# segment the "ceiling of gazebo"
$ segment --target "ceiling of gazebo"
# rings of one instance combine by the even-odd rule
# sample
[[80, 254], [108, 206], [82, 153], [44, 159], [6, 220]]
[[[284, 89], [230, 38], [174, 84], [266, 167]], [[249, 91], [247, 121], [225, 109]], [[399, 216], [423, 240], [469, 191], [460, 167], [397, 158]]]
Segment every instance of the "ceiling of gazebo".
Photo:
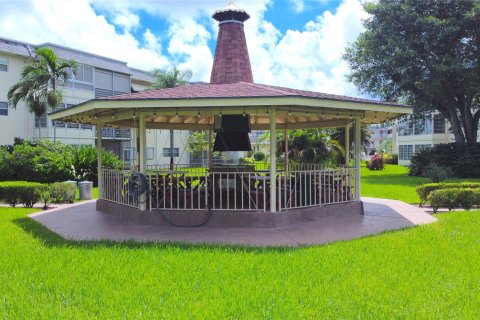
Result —
[[96, 124], [98, 120], [103, 126], [138, 127], [138, 119], [140, 115], [145, 115], [148, 129], [156, 129], [203, 130], [212, 128], [215, 115], [226, 114], [249, 114], [252, 129], [257, 130], [269, 129], [270, 113], [275, 110], [277, 128], [312, 128], [345, 126], [350, 123], [355, 116], [359, 116], [363, 124], [381, 123], [412, 112], [409, 106], [386, 102], [300, 90], [243, 82], [224, 84], [199, 84], [183, 87], [155, 90], [91, 100], [69, 108], [56, 111], [49, 115], [52, 120]]

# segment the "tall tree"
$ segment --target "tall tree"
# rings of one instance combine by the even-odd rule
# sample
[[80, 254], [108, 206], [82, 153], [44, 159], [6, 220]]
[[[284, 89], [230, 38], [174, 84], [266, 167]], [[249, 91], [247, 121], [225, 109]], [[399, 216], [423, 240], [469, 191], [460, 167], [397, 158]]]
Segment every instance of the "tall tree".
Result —
[[52, 48], [46, 47], [34, 49], [36, 57], [34, 61], [23, 68], [21, 79], [8, 90], [8, 102], [10, 107], [15, 109], [20, 101], [24, 101], [29, 111], [39, 117], [45, 113], [57, 107], [62, 101], [63, 96], [61, 88], [59, 84], [64, 83], [69, 77], [69, 69], [75, 70], [77, 65], [75, 61], [70, 60], [68, 61], [60, 60]]
[[[151, 86], [149, 88], [150, 90], [168, 88], [172, 88], [181, 86], [185, 86], [189, 84], [189, 80], [193, 73], [189, 70], [180, 70], [175, 67], [173, 67], [168, 70], [155, 69], [150, 73], [155, 79]], [[174, 162], [174, 134], [173, 130], [170, 130], [170, 169], [173, 170]]]
[[480, 0], [395, 0], [379, 0], [374, 2], [366, 3], [364, 7], [369, 16], [364, 22], [365, 30], [347, 50], [345, 57], [352, 71], [349, 79], [364, 91], [389, 101], [403, 100], [414, 106], [414, 111], [419, 114], [426, 114], [437, 111], [449, 120], [457, 143], [476, 143], [480, 113]]

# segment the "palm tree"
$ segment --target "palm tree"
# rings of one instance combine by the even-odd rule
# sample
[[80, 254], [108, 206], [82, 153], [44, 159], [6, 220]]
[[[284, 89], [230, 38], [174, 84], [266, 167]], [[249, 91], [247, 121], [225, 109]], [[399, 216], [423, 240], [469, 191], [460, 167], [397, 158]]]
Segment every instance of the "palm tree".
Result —
[[[172, 69], [167, 70], [155, 69], [150, 73], [155, 79], [151, 86], [149, 88], [150, 90], [168, 88], [172, 88], [181, 86], [185, 86], [189, 84], [189, 80], [193, 73], [189, 70], [180, 70], [175, 67], [170, 68]], [[173, 170], [174, 162], [173, 152], [174, 146], [174, 131], [170, 129], [170, 170]]]
[[[59, 89], [59, 84], [64, 83], [69, 77], [69, 69], [75, 72], [76, 66], [76, 62], [71, 60], [67, 61], [60, 60], [52, 48], [46, 47], [35, 49], [36, 58], [32, 63], [25, 66], [23, 70], [21, 79], [8, 90], [8, 105], [15, 110], [19, 102], [23, 100], [26, 104], [28, 110], [36, 116], [40, 117], [45, 113], [57, 107], [62, 102], [63, 96], [61, 89]], [[41, 130], [39, 125], [39, 139]]]
[[172, 69], [167, 70], [155, 69], [150, 73], [155, 79], [149, 89], [154, 89], [171, 88], [188, 85], [192, 74], [191, 70], [180, 70], [175, 67], [170, 68]]

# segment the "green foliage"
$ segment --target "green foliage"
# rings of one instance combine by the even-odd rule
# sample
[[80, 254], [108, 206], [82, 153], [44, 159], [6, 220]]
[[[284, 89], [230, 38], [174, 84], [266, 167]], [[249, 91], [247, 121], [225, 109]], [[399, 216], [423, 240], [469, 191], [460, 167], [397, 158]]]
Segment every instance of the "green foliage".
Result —
[[[2, 180], [21, 181], [30, 181], [35, 182], [48, 183], [78, 179], [81, 180], [97, 181], [97, 154], [96, 149], [92, 146], [82, 146], [77, 148], [58, 142], [54, 142], [42, 140], [37, 142], [27, 141], [19, 141], [16, 145], [12, 146], [12, 152], [6, 151], [6, 148], [0, 147], [0, 177]], [[123, 169], [123, 163], [113, 152], [103, 150], [102, 155], [102, 163], [105, 168], [114, 169]]]
[[57, 182], [51, 184], [48, 186], [50, 194], [50, 201], [53, 203], [63, 203], [67, 202], [72, 203], [76, 200], [76, 192], [77, 186], [75, 182]]
[[480, 143], [468, 144], [461, 144], [452, 143], [448, 144], [439, 144], [428, 150], [423, 150], [414, 154], [411, 159], [411, 163], [409, 169], [409, 174], [417, 176], [427, 176], [429, 166], [435, 164], [440, 167], [450, 168], [450, 169], [455, 177], [464, 178], [480, 178]]
[[247, 165], [251, 165], [255, 164], [255, 159], [253, 158], [239, 158], [239, 164]]
[[[289, 137], [288, 142], [289, 144], [288, 149], [289, 151], [288, 156], [290, 160], [299, 163], [322, 163], [335, 164], [342, 163], [344, 160], [345, 152], [342, 145], [337, 140], [333, 139], [328, 131], [319, 129], [307, 129], [305, 130], [292, 130], [288, 132]], [[283, 137], [279, 136], [277, 143], [283, 143]], [[280, 147], [279, 152], [282, 150]]]
[[398, 165], [398, 154], [394, 154], [384, 153], [383, 156], [386, 164], [391, 164]]
[[480, 38], [478, 34], [480, 0], [448, 0], [443, 1], [429, 0], [420, 1], [412, 0], [400, 1], [380, 0], [365, 3], [365, 9], [369, 16], [363, 21], [365, 30], [347, 50], [345, 57], [352, 71], [349, 79], [363, 91], [388, 101], [402, 100], [413, 106], [417, 114], [430, 113], [437, 110], [449, 120], [457, 143], [476, 143], [480, 112], [480, 79], [478, 71], [480, 67]]
[[420, 205], [424, 204], [428, 199], [429, 194], [435, 190], [456, 189], [480, 189], [480, 182], [469, 182], [451, 183], [453, 182], [448, 183], [430, 183], [421, 185], [416, 188], [416, 191], [420, 198]]
[[428, 199], [435, 213], [439, 211], [437, 210], [442, 207], [446, 207], [450, 211], [458, 207], [462, 207], [466, 210], [470, 210], [474, 205], [480, 205], [480, 190], [476, 189], [464, 188], [454, 188], [450, 189], [442, 189], [433, 191], [428, 195]]
[[42, 193], [44, 189], [44, 185], [39, 183], [20, 181], [7, 182], [0, 182], [0, 200], [8, 204], [13, 207], [20, 203], [28, 208], [32, 208], [34, 204], [40, 200]]
[[12, 153], [1, 153], [0, 158], [0, 177], [5, 180], [18, 181], [28, 181], [46, 183], [57, 181], [70, 180], [74, 178], [74, 172], [70, 155], [73, 149], [71, 146], [56, 142], [42, 140], [35, 143], [25, 141], [13, 146]]
[[33, 62], [25, 66], [23, 70], [21, 79], [9, 89], [8, 96], [9, 106], [15, 108], [20, 101], [25, 101], [28, 110], [37, 116], [41, 116], [46, 112], [56, 107], [61, 103], [63, 96], [61, 89], [59, 89], [59, 84], [69, 79], [68, 69], [75, 70], [77, 65], [75, 61], [71, 61], [60, 60], [52, 48], [46, 47], [41, 47], [34, 50], [36, 58]]
[[188, 152], [189, 152], [192, 159], [202, 159], [204, 152], [208, 150], [208, 145], [207, 132], [201, 131], [196, 131], [191, 133], [187, 140], [186, 148]]
[[263, 161], [265, 158], [265, 154], [263, 152], [259, 151], [257, 152], [253, 155], [253, 157], [255, 160], [256, 161]]
[[433, 182], [440, 182], [448, 179], [452, 177], [453, 175], [452, 170], [448, 167], [441, 167], [436, 164], [436, 163], [432, 163], [427, 166], [426, 171], [426, 176], [430, 178]]
[[180, 70], [175, 67], [173, 67], [168, 70], [155, 69], [150, 73], [155, 79], [149, 89], [155, 89], [172, 88], [180, 86], [187, 86], [192, 75], [192, 72], [189, 70]]
[[[75, 179], [79, 181], [90, 181], [94, 182], [94, 185], [98, 185], [98, 173], [97, 152], [96, 148], [90, 145], [85, 145], [72, 149], [72, 163], [74, 170]], [[110, 151], [102, 150], [102, 166], [105, 168], [119, 170], [123, 169], [124, 165], [117, 155]]]

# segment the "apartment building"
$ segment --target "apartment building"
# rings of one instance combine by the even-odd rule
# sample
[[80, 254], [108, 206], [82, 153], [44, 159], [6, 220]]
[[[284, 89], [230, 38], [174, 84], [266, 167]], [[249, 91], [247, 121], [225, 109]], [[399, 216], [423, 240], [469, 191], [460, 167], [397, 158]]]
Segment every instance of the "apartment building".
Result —
[[411, 117], [403, 119], [398, 122], [398, 130], [397, 137], [398, 145], [397, 150], [400, 165], [410, 165], [410, 159], [414, 153], [418, 152], [424, 149], [429, 149], [437, 144], [454, 142], [454, 138], [448, 129], [448, 121], [442, 116], [438, 114], [434, 114], [422, 119], [415, 119]]
[[[67, 108], [91, 99], [126, 93], [143, 91], [151, 84], [152, 78], [144, 71], [128, 67], [125, 62], [50, 43], [36, 45], [0, 37], [0, 145], [13, 144], [15, 136], [26, 139], [47, 139], [73, 145], [96, 145], [96, 126], [49, 121], [47, 114], [37, 117], [29, 113], [22, 101], [15, 110], [8, 108], [7, 95], [9, 88], [20, 79], [23, 68], [35, 58], [33, 51], [35, 47], [52, 47], [60, 59], [73, 60], [79, 64], [75, 73], [70, 72], [70, 78], [63, 86], [64, 99], [60, 108]], [[102, 128], [102, 146], [116, 153], [127, 163], [134, 164], [137, 158], [136, 137], [134, 130], [123, 128], [106, 128]], [[168, 131], [148, 130], [147, 141], [147, 165], [168, 164], [170, 160], [170, 140]], [[174, 138], [175, 145], [173, 151], [176, 163], [189, 163], [190, 157], [184, 146], [190, 132], [176, 132]]]

